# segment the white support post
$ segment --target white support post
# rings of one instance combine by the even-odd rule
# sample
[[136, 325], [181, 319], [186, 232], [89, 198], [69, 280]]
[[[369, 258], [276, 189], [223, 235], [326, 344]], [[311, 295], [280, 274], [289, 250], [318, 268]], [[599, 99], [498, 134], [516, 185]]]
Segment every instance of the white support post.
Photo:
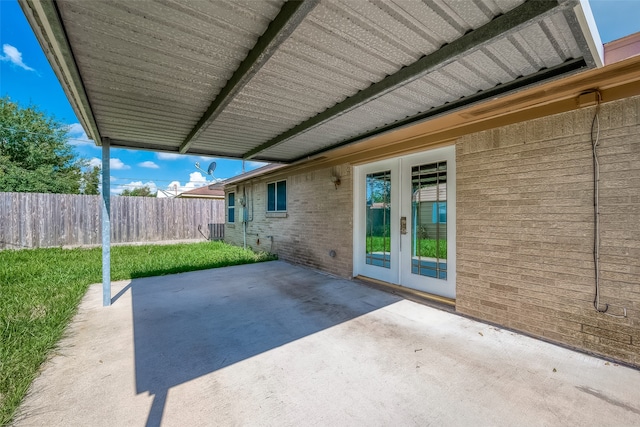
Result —
[[103, 138], [102, 143], [102, 234], [102, 273], [103, 295], [103, 306], [111, 306], [111, 289], [110, 268], [111, 264], [110, 259], [110, 234], [111, 230], [110, 221], [110, 143], [109, 138]]

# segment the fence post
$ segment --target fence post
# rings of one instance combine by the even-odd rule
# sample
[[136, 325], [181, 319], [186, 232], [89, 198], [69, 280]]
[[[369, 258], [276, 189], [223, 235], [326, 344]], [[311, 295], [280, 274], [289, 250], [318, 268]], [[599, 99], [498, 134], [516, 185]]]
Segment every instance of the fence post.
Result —
[[110, 142], [108, 137], [102, 139], [102, 231], [102, 274], [103, 296], [103, 306], [110, 306], [111, 304], [110, 258], [110, 236], [111, 232], [110, 217]]

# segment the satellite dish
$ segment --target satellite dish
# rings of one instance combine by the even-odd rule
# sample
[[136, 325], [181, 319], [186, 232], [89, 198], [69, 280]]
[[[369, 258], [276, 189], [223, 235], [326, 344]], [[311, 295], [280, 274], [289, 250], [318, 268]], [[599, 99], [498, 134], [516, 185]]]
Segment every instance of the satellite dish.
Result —
[[200, 163], [198, 162], [195, 163], [195, 167], [202, 172], [206, 173], [208, 175], [213, 176], [213, 173], [216, 167], [216, 163], [215, 161], [210, 163], [206, 172], [200, 167]]
[[215, 172], [216, 166], [217, 166], [215, 161], [214, 161], [209, 164], [208, 169], [207, 171], [208, 175], [213, 175], [214, 170]]

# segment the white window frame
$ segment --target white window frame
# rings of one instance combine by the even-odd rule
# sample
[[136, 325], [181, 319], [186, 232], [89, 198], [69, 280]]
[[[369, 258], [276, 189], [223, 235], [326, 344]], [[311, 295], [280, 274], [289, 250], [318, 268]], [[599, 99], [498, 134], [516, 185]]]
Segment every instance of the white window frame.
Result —
[[[237, 200], [235, 191], [234, 191], [227, 193], [227, 223], [231, 224], [235, 224], [235, 218], [236, 204]], [[230, 197], [233, 193], [234, 197], [234, 203], [232, 207], [230, 204], [230, 200], [229, 202]], [[229, 211], [233, 208], [233, 214]]]
[[[266, 183], [266, 213], [286, 213], [288, 206], [288, 187], [286, 178], [281, 180], [273, 181]], [[285, 210], [278, 210], [278, 192], [277, 194], [278, 187], [278, 183], [282, 182], [286, 183], [285, 184]], [[269, 185], [274, 184], [274, 198], [275, 196], [274, 205], [274, 210], [269, 210]]]

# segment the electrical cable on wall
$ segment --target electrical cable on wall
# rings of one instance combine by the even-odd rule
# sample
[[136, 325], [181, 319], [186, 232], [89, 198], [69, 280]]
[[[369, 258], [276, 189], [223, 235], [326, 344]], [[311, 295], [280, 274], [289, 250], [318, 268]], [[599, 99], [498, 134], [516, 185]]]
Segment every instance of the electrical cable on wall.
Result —
[[599, 91], [595, 91], [597, 98], [597, 102], [594, 116], [592, 121], [590, 134], [593, 158], [593, 162], [594, 206], [594, 247], [593, 251], [595, 272], [595, 286], [594, 307], [597, 312], [613, 317], [623, 318], [627, 318], [627, 312], [625, 307], [623, 307], [623, 315], [615, 315], [608, 312], [609, 308], [609, 304], [605, 303], [604, 308], [601, 308], [600, 301], [600, 220], [599, 197], [599, 162], [597, 149], [599, 144], [600, 128], [599, 116], [601, 103], [601, 95]]

